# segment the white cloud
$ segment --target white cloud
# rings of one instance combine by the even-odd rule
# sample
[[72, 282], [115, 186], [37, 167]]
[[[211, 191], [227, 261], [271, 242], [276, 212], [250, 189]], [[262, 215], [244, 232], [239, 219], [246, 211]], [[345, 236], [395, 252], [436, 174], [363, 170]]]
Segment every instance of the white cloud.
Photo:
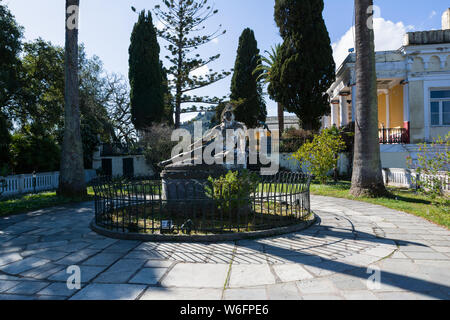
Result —
[[195, 118], [199, 113], [182, 113], [180, 116], [180, 121], [181, 123], [189, 121]]
[[[374, 18], [375, 42], [375, 50], [380, 51], [395, 50], [400, 48], [403, 44], [404, 35], [415, 27], [411, 26], [406, 26], [401, 22], [396, 23], [380, 18]], [[334, 58], [336, 63], [336, 67], [338, 68], [349, 54], [348, 50], [355, 47], [354, 42], [354, 27], [352, 27], [344, 34], [338, 42], [332, 44]]]
[[336, 66], [338, 68], [349, 54], [349, 50], [350, 48], [354, 48], [354, 27], [352, 27], [345, 33], [337, 43], [332, 44], [334, 60], [335, 60]]
[[164, 26], [163, 22], [160, 20], [158, 20], [155, 25], [156, 29], [161, 30], [159, 31], [163, 30]]
[[434, 9], [430, 14], [429, 17], [429, 19], [431, 19], [438, 14], [437, 13]]
[[209, 69], [207, 65], [204, 66], [199, 68], [190, 73], [191, 76], [198, 76], [196, 77], [207, 76], [205, 75], [209, 74]]
[[211, 41], [215, 44], [218, 44], [219, 43], [219, 39], [217, 38], [215, 38]]

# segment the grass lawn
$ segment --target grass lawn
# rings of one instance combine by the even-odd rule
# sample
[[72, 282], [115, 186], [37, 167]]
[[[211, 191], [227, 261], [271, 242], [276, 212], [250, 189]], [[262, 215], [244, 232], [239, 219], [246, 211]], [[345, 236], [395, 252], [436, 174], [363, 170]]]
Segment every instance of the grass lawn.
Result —
[[363, 198], [365, 197], [356, 198], [350, 195], [349, 192], [351, 186], [350, 182], [341, 181], [337, 183], [332, 183], [325, 185], [321, 185], [317, 183], [313, 183], [311, 186], [311, 194], [356, 200], [384, 206], [393, 209], [409, 213], [418, 216], [445, 227], [450, 228], [450, 199], [441, 199], [440, 205], [431, 202], [429, 197], [415, 193], [414, 191], [410, 190], [395, 188], [389, 188], [389, 190], [392, 195], [391, 197], [375, 198]]
[[18, 197], [3, 199], [0, 200], [0, 217], [17, 214], [24, 213], [41, 209], [60, 205], [80, 202], [93, 200], [93, 195], [94, 195], [92, 187], [88, 187], [88, 196], [85, 198], [68, 198], [57, 196], [55, 191], [53, 192], [46, 192], [35, 194], [30, 194], [18, 196]]

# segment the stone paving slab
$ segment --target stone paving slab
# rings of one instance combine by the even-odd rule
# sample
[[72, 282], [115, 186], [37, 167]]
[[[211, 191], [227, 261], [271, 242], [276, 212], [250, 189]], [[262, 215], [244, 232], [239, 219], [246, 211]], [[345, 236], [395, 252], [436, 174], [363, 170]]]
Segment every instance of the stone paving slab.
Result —
[[199, 288], [223, 288], [227, 279], [228, 269], [228, 265], [216, 264], [203, 264], [179, 263], [173, 267], [173, 268], [162, 281], [162, 287]]
[[48, 263], [43, 265], [21, 273], [20, 275], [23, 277], [27, 278], [40, 279], [45, 279], [54, 274], [61, 271], [61, 270], [65, 269], [64, 266], [58, 265], [52, 263]]
[[7, 294], [0, 294], [0, 300], [35, 300], [38, 298], [35, 296], [27, 296], [23, 295]]
[[281, 281], [282, 282], [291, 282], [313, 278], [313, 275], [311, 273], [307, 272], [305, 268], [298, 264], [283, 264], [281, 265], [274, 265], [273, 268], [274, 271]]
[[302, 296], [304, 296], [314, 294], [321, 294], [325, 295], [334, 293], [338, 294], [338, 290], [332, 281], [328, 279], [322, 279], [317, 279], [305, 280], [297, 282], [297, 285], [299, 289]]
[[[67, 252], [57, 251], [49, 249], [42, 249], [37, 252], [33, 253], [34, 252], [28, 252], [26, 256], [31, 255], [35, 257], [44, 259], [54, 261], [60, 260], [68, 255], [68, 253]], [[23, 253], [21, 255], [25, 256]]]
[[1, 293], [5, 292], [14, 287], [25, 282], [19, 281], [9, 281], [1, 280], [0, 283], [0, 293]]
[[301, 300], [301, 296], [299, 291], [298, 288], [295, 283], [283, 283], [279, 284], [273, 285], [266, 287], [267, 297], [270, 300]]
[[342, 292], [342, 296], [347, 300], [379, 300], [379, 298], [373, 292], [365, 290], [355, 290], [353, 291], [344, 291]]
[[47, 263], [50, 262], [49, 260], [41, 259], [33, 257], [28, 257], [28, 258], [11, 263], [0, 267], [0, 271], [10, 274], [14, 274], [16, 275], [34, 268], [38, 267]]
[[233, 265], [231, 269], [231, 273], [229, 283], [229, 288], [237, 288], [257, 286], [272, 284], [276, 283], [275, 277], [270, 268], [266, 263], [261, 265]]
[[147, 288], [143, 285], [121, 284], [103, 284], [95, 283], [87, 286], [73, 296], [70, 300], [133, 300], [138, 298], [140, 294]]
[[6, 265], [17, 261], [22, 260], [22, 256], [20, 254], [16, 253], [12, 253], [8, 254], [4, 254], [0, 256], [0, 266]]
[[264, 287], [260, 288], [246, 288], [230, 289], [226, 289], [224, 293], [224, 300], [250, 300], [248, 301], [255, 300], [266, 300], [268, 299], [266, 291]]
[[143, 300], [192, 300], [196, 301], [201, 300], [220, 300], [222, 297], [222, 289], [201, 289], [171, 288], [165, 288], [149, 287], [145, 292], [140, 299]]
[[18, 285], [13, 287], [7, 291], [5, 292], [8, 293], [23, 295], [31, 295], [35, 294], [39, 291], [46, 287], [50, 284], [49, 282], [31, 281], [23, 281], [18, 284]]
[[122, 259], [117, 262], [104, 272], [97, 277], [93, 282], [106, 283], [125, 283], [135, 274], [140, 270], [143, 265], [145, 261], [141, 260], [133, 259]]
[[54, 297], [58, 296], [65, 297], [69, 297], [73, 295], [79, 291], [80, 290], [74, 289], [72, 290], [67, 287], [66, 283], [53, 283], [38, 292], [38, 295], [49, 296]]
[[[205, 300], [230, 299], [246, 300], [259, 299], [295, 300], [300, 299], [450, 299], [450, 231], [408, 214], [374, 205], [343, 199], [311, 196], [312, 209], [319, 217], [318, 223], [301, 232], [263, 239], [209, 244], [175, 243], [149, 243], [109, 239], [93, 232], [88, 228], [93, 216], [93, 203], [51, 208], [13, 217], [0, 218], [0, 299], [146, 299], [150, 300], [171, 299]], [[82, 290], [68, 290], [66, 267], [76, 265], [81, 266]], [[380, 288], [369, 288], [367, 280], [376, 268], [380, 271]]]
[[[87, 283], [94, 279], [96, 276], [105, 270], [105, 267], [85, 266], [80, 266], [81, 278], [81, 283]], [[49, 280], [56, 281], [66, 282], [72, 273], [68, 274], [66, 268], [65, 268], [60, 271], [52, 275], [48, 278]]]
[[96, 255], [83, 262], [82, 265], [91, 266], [107, 266], [111, 265], [124, 255], [117, 253], [100, 253]]
[[137, 284], [156, 285], [161, 279], [167, 271], [167, 268], [143, 268], [128, 282], [130, 283]]

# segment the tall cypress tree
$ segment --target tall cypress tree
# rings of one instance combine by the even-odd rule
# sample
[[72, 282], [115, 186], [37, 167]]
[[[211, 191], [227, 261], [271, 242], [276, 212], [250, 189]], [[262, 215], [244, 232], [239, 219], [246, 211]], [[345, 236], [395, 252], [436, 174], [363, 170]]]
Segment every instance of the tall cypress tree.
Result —
[[322, 14], [324, 7], [323, 0], [275, 0], [275, 20], [280, 30], [280, 34], [284, 41], [280, 50], [280, 58], [273, 70], [271, 86], [268, 90], [270, 94], [285, 107], [287, 111], [294, 113], [299, 117], [305, 129], [319, 129], [322, 116], [330, 113], [329, 97], [326, 92], [335, 80], [335, 65], [329, 35]]
[[130, 95], [132, 121], [138, 131], [144, 129], [154, 123], [160, 122], [164, 119], [165, 111], [164, 112], [165, 105], [163, 87], [163, 76], [159, 58], [160, 51], [160, 47], [157, 41], [156, 29], [153, 24], [152, 17], [150, 12], [141, 11], [138, 20], [133, 29], [131, 37], [131, 43], [129, 49], [129, 78], [131, 90]]
[[164, 110], [164, 116], [163, 114], [162, 122], [163, 122], [167, 123], [170, 127], [174, 125], [174, 110], [173, 97], [170, 90], [169, 83], [167, 75], [167, 71], [164, 67], [162, 62], [160, 62], [161, 71], [162, 77], [162, 91], [164, 95], [164, 101], [165, 105]]
[[247, 127], [254, 128], [258, 126], [258, 122], [266, 120], [267, 113], [266, 108], [262, 94], [262, 88], [258, 81], [259, 74], [254, 72], [258, 65], [260, 56], [253, 30], [246, 28], [243, 32], [239, 40], [239, 44], [231, 86], [231, 100], [237, 102], [237, 107], [235, 111], [236, 120], [245, 123]]

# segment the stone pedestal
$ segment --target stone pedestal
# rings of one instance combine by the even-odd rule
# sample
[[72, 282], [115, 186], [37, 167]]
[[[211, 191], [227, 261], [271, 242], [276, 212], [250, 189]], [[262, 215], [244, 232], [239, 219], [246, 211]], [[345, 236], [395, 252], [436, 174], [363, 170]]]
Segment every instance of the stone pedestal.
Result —
[[228, 172], [228, 169], [221, 165], [205, 165], [207, 164], [198, 165], [182, 163], [176, 163], [178, 164], [173, 164], [166, 167], [161, 174], [162, 182], [162, 200], [186, 200], [203, 199], [207, 198], [205, 194], [205, 190], [204, 186], [210, 176], [214, 178], [217, 178], [224, 175]]

